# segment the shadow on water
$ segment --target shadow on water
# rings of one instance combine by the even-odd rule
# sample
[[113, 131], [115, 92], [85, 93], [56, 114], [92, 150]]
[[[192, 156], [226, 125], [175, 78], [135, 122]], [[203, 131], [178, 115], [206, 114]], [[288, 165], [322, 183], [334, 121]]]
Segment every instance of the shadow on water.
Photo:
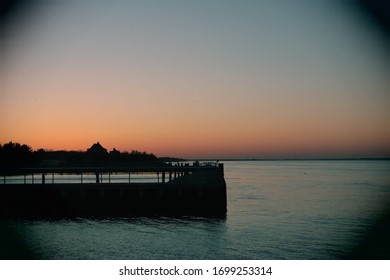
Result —
[[[79, 243], [85, 238], [81, 233], [90, 228], [90, 230], [96, 230], [95, 234], [100, 235], [99, 229], [103, 231], [108, 228], [117, 228], [134, 229], [138, 227], [143, 228], [137, 231], [154, 229], [157, 233], [162, 230], [167, 231], [174, 229], [184, 229], [189, 230], [202, 228], [207, 231], [211, 231], [216, 228], [224, 227], [226, 220], [226, 215], [206, 216], [166, 215], [136, 215], [125, 217], [92, 217], [54, 218], [22, 218], [16, 219], [0, 220], [0, 230], [1, 234], [0, 243], [0, 260], [30, 260], [39, 259], [43, 260], [54, 259], [96, 259], [96, 256], [87, 257], [83, 256], [68, 255], [60, 253], [63, 257], [54, 256], [45, 250], [45, 240], [54, 239], [54, 235], [43, 236], [39, 237], [43, 247], [36, 249], [31, 238], [34, 232], [37, 227], [46, 227], [53, 231], [58, 226], [64, 229], [68, 227], [77, 229], [73, 234], [80, 234]], [[105, 256], [101, 256], [97, 259], [110, 259], [113, 257]], [[113, 243], [118, 242], [118, 240], [113, 240]], [[129, 230], [129, 234], [134, 233]]]
[[0, 230], [1, 234], [0, 243], [0, 259], [4, 260], [8, 259], [9, 260], [20, 260], [39, 259], [40, 257], [33, 252], [30, 248], [28, 244], [28, 237], [26, 232], [20, 232], [15, 223], [15, 221], [0, 221]]
[[376, 222], [370, 227], [366, 231], [363, 235], [360, 240], [345, 257], [345, 259], [360, 260], [390, 260], [390, 206], [387, 206], [382, 212]]

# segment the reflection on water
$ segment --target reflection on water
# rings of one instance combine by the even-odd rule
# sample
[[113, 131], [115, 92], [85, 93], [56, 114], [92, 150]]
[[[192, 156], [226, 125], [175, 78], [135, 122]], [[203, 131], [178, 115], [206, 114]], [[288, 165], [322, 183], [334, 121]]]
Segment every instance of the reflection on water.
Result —
[[24, 237], [28, 248], [37, 258], [52, 259], [337, 259], [346, 257], [360, 242], [366, 233], [375, 223], [389, 201], [390, 189], [390, 161], [249, 161], [247, 162], [225, 162], [225, 170], [228, 192], [228, 212], [225, 218], [185, 217], [132, 217], [124, 219], [82, 219], [49, 221], [45, 220], [34, 220], [12, 221], [12, 228]]

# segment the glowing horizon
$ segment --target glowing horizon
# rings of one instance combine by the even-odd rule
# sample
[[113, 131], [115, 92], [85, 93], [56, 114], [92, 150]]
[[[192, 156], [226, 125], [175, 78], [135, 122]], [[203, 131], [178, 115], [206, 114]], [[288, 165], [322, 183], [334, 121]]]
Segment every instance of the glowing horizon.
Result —
[[39, 5], [25, 18], [7, 26], [0, 49], [5, 61], [0, 68], [0, 143], [17, 142], [29, 145], [34, 149], [65, 150], [85, 150], [98, 141], [109, 150], [115, 148], [121, 151], [139, 150], [157, 155], [187, 158], [297, 158], [390, 157], [390, 134], [388, 106], [390, 102], [386, 72], [388, 57], [380, 36], [351, 9], [324, 1], [300, 1], [281, 5], [272, 1], [247, 1], [227, 4], [219, 1], [194, 1], [186, 2], [171, 0], [163, 3], [116, 2], [107, 6], [104, 1], [98, 1], [93, 5], [84, 1], [55, 1]]

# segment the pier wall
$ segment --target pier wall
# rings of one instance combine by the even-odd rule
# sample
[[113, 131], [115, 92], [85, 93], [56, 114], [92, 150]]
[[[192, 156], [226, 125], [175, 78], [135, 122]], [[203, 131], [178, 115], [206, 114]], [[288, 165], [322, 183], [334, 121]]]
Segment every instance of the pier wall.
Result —
[[0, 184], [0, 217], [71, 217], [94, 216], [98, 217], [107, 216], [125, 216], [158, 214], [171, 215], [225, 215], [227, 210], [226, 184], [223, 174], [223, 166], [214, 168], [198, 168], [194, 169], [182, 168], [166, 171], [157, 170], [162, 174], [171, 174], [175, 172], [181, 175], [166, 181], [163, 179], [156, 183], [106, 183], [98, 181], [94, 183], [60, 183], [48, 184], [43, 177], [39, 184], [26, 183], [18, 184]]

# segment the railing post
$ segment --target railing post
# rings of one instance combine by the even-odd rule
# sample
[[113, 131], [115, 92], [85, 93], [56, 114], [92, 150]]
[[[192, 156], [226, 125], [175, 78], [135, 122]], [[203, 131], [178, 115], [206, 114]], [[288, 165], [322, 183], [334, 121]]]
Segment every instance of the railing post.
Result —
[[81, 184], [83, 184], [83, 173], [81, 173]]
[[219, 170], [222, 176], [223, 174], [224, 176], [224, 164], [223, 163], [219, 163], [218, 166]]
[[45, 184], [45, 174], [43, 171], [42, 176], [42, 184]]

